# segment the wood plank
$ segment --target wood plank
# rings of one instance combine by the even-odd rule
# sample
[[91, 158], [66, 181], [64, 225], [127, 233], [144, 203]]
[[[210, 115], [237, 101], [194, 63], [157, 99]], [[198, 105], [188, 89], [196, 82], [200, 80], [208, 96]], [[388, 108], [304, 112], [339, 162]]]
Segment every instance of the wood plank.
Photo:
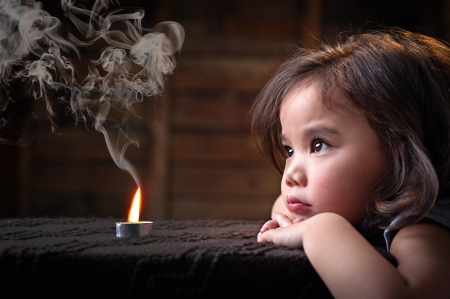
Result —
[[[34, 167], [32, 170], [32, 182], [30, 182], [33, 192], [43, 191], [65, 193], [69, 194], [75, 192], [83, 191], [95, 193], [110, 192], [131, 192], [136, 190], [136, 184], [132, 177], [128, 172], [118, 168], [115, 164], [106, 165], [84, 164], [79, 164], [68, 167], [64, 164], [60, 165], [48, 165], [45, 167]], [[137, 172], [143, 177], [146, 170], [137, 168]]]
[[[50, 106], [55, 115], [53, 116], [50, 115], [46, 103], [43, 99], [32, 100], [31, 98], [24, 98], [24, 100], [32, 101], [33, 111], [30, 116], [32, 120], [41, 124], [44, 130], [51, 129], [50, 121], [51, 119], [58, 128], [65, 127], [83, 127], [90, 130], [94, 130], [93, 125], [95, 118], [94, 116], [90, 116], [86, 111], [80, 111], [86, 119], [86, 122], [81, 118], [76, 122], [75, 116], [70, 109], [70, 105], [57, 100], [56, 95], [55, 98], [49, 99]], [[122, 122], [126, 117], [126, 121], [130, 126], [135, 127], [146, 128], [145, 111], [154, 104], [155, 98], [153, 97], [144, 97], [135, 102], [127, 108], [124, 106], [130, 104], [125, 102], [116, 103], [118, 107], [111, 107], [107, 116], [107, 119], [113, 119], [117, 122]], [[98, 105], [91, 104], [89, 108], [95, 116], [99, 109]]]
[[[35, 146], [34, 156], [39, 159], [54, 160], [75, 160], [79, 161], [86, 160], [112, 160], [111, 156], [108, 150], [103, 134], [92, 129], [88, 130], [83, 127], [79, 128], [75, 127], [65, 127], [60, 129], [60, 134], [53, 133], [49, 130], [39, 130], [36, 135], [34, 140]], [[148, 153], [151, 149], [150, 143], [152, 139], [151, 135], [146, 132], [135, 131], [139, 144], [139, 148], [131, 144], [125, 152], [125, 156], [131, 161], [145, 161], [149, 159]]]
[[190, 220], [215, 219], [256, 220], [270, 220], [271, 209], [276, 197], [271, 194], [254, 196], [246, 195], [229, 195], [217, 194], [213, 196], [197, 194], [192, 196], [186, 195], [180, 195], [172, 198], [171, 219]]
[[[281, 37], [281, 36], [262, 38], [256, 38], [243, 35], [233, 35], [229, 32], [225, 37], [218, 35], [208, 36], [206, 39], [204, 35], [190, 35], [189, 38], [186, 38], [182, 48], [181, 53], [176, 55], [177, 62], [185, 56], [192, 55], [206, 56], [211, 55], [225, 55], [244, 56], [244, 55], [256, 57], [263, 59], [266, 58], [272, 58], [276, 55], [280, 55], [286, 57], [290, 55], [294, 51], [292, 35], [287, 37], [285, 36]], [[178, 71], [175, 68], [175, 73]]]
[[[170, 171], [170, 154], [169, 152], [171, 136], [170, 127], [167, 123], [159, 125], [155, 124], [150, 125], [154, 138], [154, 147], [153, 152], [148, 154], [152, 161], [151, 172], [150, 178], [149, 176], [144, 181], [149, 189], [146, 198], [145, 198], [148, 204], [142, 208], [141, 213], [142, 217], [150, 217], [145, 219], [151, 219], [155, 220], [166, 219], [168, 218], [168, 209], [169, 203], [167, 199], [168, 195], [168, 179]], [[170, 91], [166, 91], [162, 96], [165, 104], [166, 104], [164, 117], [171, 118], [171, 98]]]
[[[298, 25], [298, 21], [285, 15], [274, 16], [273, 14], [262, 17], [258, 16], [249, 17], [248, 15], [236, 15], [228, 17], [224, 23], [225, 32], [234, 36], [248, 36], [250, 40], [257, 39], [256, 37], [268, 38], [274, 42], [276, 41], [276, 38], [285, 38], [286, 36], [291, 37], [295, 34], [296, 28]], [[273, 13], [272, 7], [270, 9]]]
[[[32, 178], [31, 174], [32, 170], [33, 155], [34, 153], [35, 145], [32, 141], [29, 145], [18, 147], [17, 178], [17, 216], [22, 217], [28, 217], [32, 213], [31, 204], [31, 199], [30, 199], [32, 192], [31, 193]], [[30, 121], [23, 121], [22, 126], [25, 132], [31, 132], [32, 125]]]
[[169, 81], [171, 88], [178, 89], [199, 89], [238, 90], [248, 90], [259, 91], [269, 79], [280, 63], [276, 57], [268, 58], [241, 57], [219, 56], [197, 56], [189, 57], [185, 56], [180, 56], [175, 72]]
[[[126, 218], [131, 200], [127, 198], [130, 194], [122, 192], [93, 193], [88, 191], [84, 191], [70, 193], [60, 192], [60, 193], [40, 191], [33, 193], [30, 203], [31, 207], [31, 212], [30, 217], [101, 217]], [[111, 220], [112, 231], [113, 230], [115, 221]]]
[[17, 165], [18, 147], [9, 145], [0, 144], [0, 162], [1, 166], [0, 179], [0, 218], [4, 218], [12, 215], [16, 216], [17, 214], [16, 208], [17, 210], [15, 199], [17, 195], [17, 186], [16, 182], [18, 173]]
[[173, 103], [172, 125], [174, 130], [184, 131], [191, 130], [202, 132], [206, 131], [233, 132], [239, 131], [243, 132], [250, 133], [250, 118], [249, 111], [257, 94], [256, 92], [253, 93], [241, 94], [229, 91], [223, 92], [217, 91], [214, 93], [207, 93], [203, 94], [195, 93], [190, 93], [178, 94], [174, 96]]
[[319, 44], [319, 39], [322, 39], [323, 34], [323, 9], [324, 5], [323, 0], [306, 0], [301, 2], [300, 17], [302, 28], [299, 33], [301, 42], [301, 46], [312, 49], [317, 47]]
[[174, 133], [171, 140], [171, 158], [174, 164], [177, 165], [184, 163], [237, 163], [266, 163], [262, 155], [258, 150], [254, 141], [249, 134], [206, 134], [184, 133]]
[[263, 195], [268, 193], [273, 194], [279, 193], [281, 177], [274, 169], [267, 167], [255, 167], [251, 168], [247, 167], [228, 165], [230, 166], [220, 168], [216, 167], [210, 168], [205, 167], [185, 168], [174, 167], [172, 177], [170, 182], [171, 186], [171, 194], [177, 195], [182, 194], [196, 194], [200, 193], [211, 194], [234, 194]]

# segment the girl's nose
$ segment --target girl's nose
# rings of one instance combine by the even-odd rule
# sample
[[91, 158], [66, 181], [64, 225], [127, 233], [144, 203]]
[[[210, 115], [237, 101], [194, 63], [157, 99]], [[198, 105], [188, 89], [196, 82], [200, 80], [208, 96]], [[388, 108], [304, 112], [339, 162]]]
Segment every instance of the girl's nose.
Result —
[[305, 172], [303, 168], [297, 163], [292, 163], [285, 169], [285, 173], [284, 177], [285, 183], [288, 187], [299, 186], [306, 186], [307, 182], [307, 177]]
[[302, 187], [306, 186], [306, 176], [302, 175], [296, 179], [290, 178], [286, 178], [285, 180], [285, 184], [289, 187], [298, 186], [302, 186]]

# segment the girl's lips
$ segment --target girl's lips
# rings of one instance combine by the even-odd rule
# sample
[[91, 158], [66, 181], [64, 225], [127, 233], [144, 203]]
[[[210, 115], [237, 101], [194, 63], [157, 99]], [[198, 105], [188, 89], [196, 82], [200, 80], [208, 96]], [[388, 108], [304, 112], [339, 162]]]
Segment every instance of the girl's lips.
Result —
[[297, 213], [306, 212], [311, 206], [311, 205], [301, 202], [299, 199], [292, 195], [287, 195], [286, 198], [287, 207], [289, 211]]

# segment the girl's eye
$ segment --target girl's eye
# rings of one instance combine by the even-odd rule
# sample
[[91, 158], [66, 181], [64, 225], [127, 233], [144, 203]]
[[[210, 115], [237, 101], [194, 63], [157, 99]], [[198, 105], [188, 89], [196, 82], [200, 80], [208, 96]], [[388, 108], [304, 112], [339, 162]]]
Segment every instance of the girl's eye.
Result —
[[312, 152], [319, 153], [317, 152], [321, 152], [330, 148], [330, 145], [325, 142], [325, 141], [318, 139], [314, 139], [312, 143]]
[[285, 158], [288, 158], [293, 156], [294, 152], [294, 151], [291, 147], [287, 146], [283, 146], [283, 154]]

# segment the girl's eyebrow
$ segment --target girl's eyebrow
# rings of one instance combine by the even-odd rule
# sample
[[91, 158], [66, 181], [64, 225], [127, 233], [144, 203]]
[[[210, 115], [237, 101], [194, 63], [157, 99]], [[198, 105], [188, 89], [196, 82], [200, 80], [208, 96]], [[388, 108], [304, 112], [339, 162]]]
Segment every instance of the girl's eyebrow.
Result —
[[[333, 128], [324, 125], [320, 125], [318, 126], [312, 127], [305, 130], [304, 135], [305, 136], [308, 138], [312, 137], [310, 136], [325, 135], [341, 135], [339, 131]], [[282, 142], [286, 141], [286, 139], [283, 134], [280, 134], [280, 138]]]
[[323, 125], [319, 125], [305, 130], [305, 134], [306, 136], [323, 135], [341, 135], [339, 131], [333, 128]]

